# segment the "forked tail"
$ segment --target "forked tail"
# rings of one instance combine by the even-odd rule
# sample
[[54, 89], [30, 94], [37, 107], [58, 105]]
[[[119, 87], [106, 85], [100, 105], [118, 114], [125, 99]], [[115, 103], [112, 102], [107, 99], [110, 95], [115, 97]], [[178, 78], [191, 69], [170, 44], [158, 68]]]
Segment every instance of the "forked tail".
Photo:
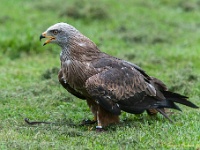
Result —
[[175, 93], [168, 91], [163, 91], [164, 97], [165, 95], [166, 100], [161, 102], [159, 107], [155, 109], [159, 112], [166, 118], [171, 122], [173, 122], [168, 116], [164, 110], [163, 108], [171, 108], [176, 109], [180, 111], [182, 110], [174, 103], [184, 104], [183, 105], [193, 108], [199, 108], [198, 106], [191, 102], [187, 100], [188, 98], [188, 97], [181, 95], [177, 93]]

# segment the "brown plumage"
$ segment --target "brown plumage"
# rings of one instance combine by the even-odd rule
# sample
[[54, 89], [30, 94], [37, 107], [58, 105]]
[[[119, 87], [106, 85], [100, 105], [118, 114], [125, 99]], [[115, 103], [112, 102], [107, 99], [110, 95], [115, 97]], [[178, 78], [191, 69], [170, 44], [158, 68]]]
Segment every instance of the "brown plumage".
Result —
[[179, 103], [194, 108], [199, 108], [188, 100], [188, 97], [168, 91], [166, 85], [161, 81], [148, 75], [140, 68], [136, 65], [131, 63], [111, 56], [100, 51], [94, 43], [88, 38], [83, 35], [71, 25], [64, 23], [57, 23], [46, 30], [40, 37], [40, 39], [45, 38], [50, 38], [43, 44], [52, 43], [57, 43], [62, 49], [60, 56], [61, 66], [58, 76], [59, 81], [66, 90], [75, 96], [81, 99], [85, 99], [92, 112], [94, 115], [94, 121], [97, 121], [98, 127], [106, 126], [110, 124], [119, 122], [119, 116], [122, 110], [129, 113], [138, 114], [142, 113], [146, 110], [151, 115], [159, 112], [169, 119], [164, 110], [166, 108], [181, 109], [174, 103]]

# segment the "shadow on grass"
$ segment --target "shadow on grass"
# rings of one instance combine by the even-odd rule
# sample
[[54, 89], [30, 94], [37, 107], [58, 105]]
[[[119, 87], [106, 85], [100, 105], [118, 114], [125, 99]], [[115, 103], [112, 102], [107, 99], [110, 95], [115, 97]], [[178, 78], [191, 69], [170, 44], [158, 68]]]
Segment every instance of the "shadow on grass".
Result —
[[26, 120], [24, 120], [26, 124], [26, 126], [28, 126], [32, 128], [38, 128], [38, 127], [48, 131], [49, 130], [56, 132], [60, 132], [66, 136], [75, 137], [79, 136], [83, 136], [83, 133], [77, 130], [78, 127], [79, 129], [81, 125], [74, 122], [72, 121], [74, 120], [68, 119], [64, 119], [62, 120], [60, 119], [53, 122], [41, 121], [31, 121], [27, 118], [24, 119]]

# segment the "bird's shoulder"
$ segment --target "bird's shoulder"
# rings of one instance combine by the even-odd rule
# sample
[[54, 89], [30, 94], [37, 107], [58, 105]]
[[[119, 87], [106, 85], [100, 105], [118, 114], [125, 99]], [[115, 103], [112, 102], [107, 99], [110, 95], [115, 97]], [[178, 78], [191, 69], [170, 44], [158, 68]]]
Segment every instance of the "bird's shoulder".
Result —
[[143, 70], [138, 66], [134, 64], [124, 60], [108, 55], [104, 53], [101, 53], [98, 58], [93, 60], [91, 63], [92, 66], [97, 69], [102, 68], [106, 69], [109, 72], [113, 72], [117, 71], [117, 70], [123, 74], [124, 72], [125, 74], [130, 73], [132, 75], [140, 75], [147, 80], [149, 80], [151, 77]]

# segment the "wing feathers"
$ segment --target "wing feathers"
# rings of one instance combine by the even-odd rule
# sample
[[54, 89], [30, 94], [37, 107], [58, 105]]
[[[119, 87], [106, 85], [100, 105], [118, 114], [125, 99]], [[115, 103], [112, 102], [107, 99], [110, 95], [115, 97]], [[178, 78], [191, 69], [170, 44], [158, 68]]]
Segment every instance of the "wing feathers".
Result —
[[89, 94], [94, 99], [96, 99], [99, 104], [105, 109], [110, 112], [114, 114], [120, 114], [120, 110], [123, 110], [127, 112], [132, 113], [138, 114], [150, 109], [155, 109], [167, 118], [169, 118], [162, 109], [165, 108], [171, 108], [181, 110], [174, 102], [180, 103], [186, 105], [190, 107], [197, 108], [197, 106], [190, 102], [186, 100], [188, 98], [175, 93], [166, 91], [167, 89], [166, 85], [161, 81], [155, 78], [149, 76], [142, 70], [138, 67], [130, 63], [116, 59], [108, 60], [111, 58], [103, 58], [92, 64], [97, 70], [99, 67], [104, 68], [103, 71], [89, 78], [86, 82], [86, 88]]

